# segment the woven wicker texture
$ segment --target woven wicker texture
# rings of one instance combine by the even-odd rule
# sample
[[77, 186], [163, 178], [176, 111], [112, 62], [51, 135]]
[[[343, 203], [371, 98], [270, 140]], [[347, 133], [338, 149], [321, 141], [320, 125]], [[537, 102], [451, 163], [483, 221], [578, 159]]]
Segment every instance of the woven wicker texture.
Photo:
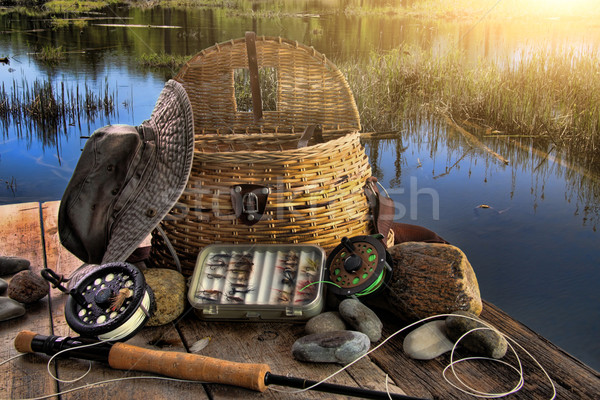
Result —
[[234, 74], [235, 70], [248, 69], [248, 61], [245, 38], [238, 39], [216, 45], [204, 50], [188, 61], [175, 78], [186, 88], [194, 112], [195, 130], [196, 134], [215, 132], [279, 132], [302, 131], [307, 125], [320, 124], [326, 129], [341, 129], [360, 130], [360, 118], [351, 90], [339, 69], [324, 56], [312, 48], [286, 39], [262, 36], [255, 38], [259, 69], [275, 69], [277, 79], [276, 90], [276, 104], [274, 112], [265, 110], [263, 118], [258, 124], [254, 122], [252, 112], [238, 112], [235, 94]]
[[[365, 182], [372, 172], [358, 133], [360, 126], [354, 101], [345, 79], [336, 67], [313, 49], [278, 38], [257, 38], [256, 43], [259, 67], [266, 65], [277, 69], [278, 82], [277, 111], [265, 111], [261, 120], [255, 123], [252, 112], [237, 112], [234, 93], [233, 69], [247, 67], [245, 40], [240, 39], [213, 46], [191, 59], [175, 78], [185, 86], [193, 107], [195, 126], [195, 149], [192, 170], [187, 186], [177, 203], [161, 224], [181, 262], [184, 275], [191, 275], [200, 250], [208, 244], [218, 243], [314, 243], [330, 250], [340, 243], [341, 238], [371, 233], [369, 207], [364, 191]], [[270, 190], [264, 214], [258, 223], [248, 226], [239, 221], [233, 210], [231, 188], [240, 184], [261, 184]], [[173, 268], [173, 259], [162, 237], [153, 233], [151, 261], [157, 266]], [[313, 138], [306, 147], [297, 148], [301, 133], [310, 124], [322, 124], [324, 143], [316, 143]]]

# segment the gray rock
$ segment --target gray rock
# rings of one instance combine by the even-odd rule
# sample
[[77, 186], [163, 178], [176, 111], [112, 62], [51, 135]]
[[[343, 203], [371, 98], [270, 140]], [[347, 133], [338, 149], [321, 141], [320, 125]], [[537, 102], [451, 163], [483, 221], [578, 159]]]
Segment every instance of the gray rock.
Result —
[[[459, 343], [460, 346], [478, 356], [500, 359], [506, 354], [507, 348], [507, 341], [503, 336], [494, 330], [485, 329], [475, 331], [464, 337]], [[448, 317], [445, 322], [447, 335], [451, 340], [456, 341], [464, 334], [469, 331], [476, 328], [484, 327], [485, 325], [480, 322], [476, 315], [463, 311], [455, 311], [456, 317], [452, 316]], [[475, 320], [458, 316], [461, 315], [476, 319]]]
[[0, 256], [0, 276], [4, 276], [14, 274], [21, 271], [30, 268], [30, 261], [22, 258], [7, 256]]
[[367, 335], [372, 342], [376, 342], [381, 338], [382, 328], [382, 323], [376, 314], [369, 308], [356, 299], [345, 299], [340, 303], [339, 310], [342, 317], [348, 324], [352, 328]]
[[22, 303], [28, 304], [36, 302], [46, 296], [49, 292], [49, 284], [41, 275], [30, 270], [25, 270], [14, 275], [9, 284], [8, 289], [8, 296], [12, 299]]
[[314, 317], [307, 321], [305, 328], [306, 333], [309, 334], [346, 330], [346, 325], [341, 316], [340, 313], [331, 311], [329, 312], [325, 312]]
[[7, 297], [0, 297], [0, 321], [5, 321], [10, 319], [19, 317], [25, 314], [26, 310], [24, 306], [20, 303], [14, 300]]
[[351, 362], [362, 356], [368, 352], [370, 345], [370, 340], [366, 334], [359, 332], [345, 330], [313, 334], [302, 337], [295, 342], [292, 347], [292, 353], [295, 358], [300, 361], [326, 363], [324, 362], [346, 364]]
[[8, 287], [8, 282], [3, 279], [0, 278], [0, 294], [4, 293]]
[[159, 268], [147, 268], [144, 272], [146, 282], [153, 292], [156, 306], [156, 310], [145, 326], [157, 326], [164, 325], [171, 322], [181, 315], [185, 309], [186, 299], [186, 288], [185, 279], [182, 274], [174, 270]]
[[426, 323], [409, 333], [405, 338], [403, 344], [404, 351], [410, 358], [421, 360], [428, 360], [433, 359], [449, 351], [453, 348], [454, 344], [445, 334], [445, 320], [437, 320]]

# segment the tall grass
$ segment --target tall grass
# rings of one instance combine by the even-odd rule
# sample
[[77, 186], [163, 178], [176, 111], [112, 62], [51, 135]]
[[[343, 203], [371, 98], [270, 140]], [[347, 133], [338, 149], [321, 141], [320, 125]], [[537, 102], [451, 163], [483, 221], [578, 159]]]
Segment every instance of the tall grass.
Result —
[[143, 54], [139, 57], [139, 61], [141, 65], [145, 67], [156, 68], [168, 68], [176, 71], [180, 69], [192, 56], [180, 56], [168, 54], [162, 52], [158, 53]]
[[61, 127], [65, 130], [68, 125], [81, 124], [82, 118], [92, 121], [100, 115], [109, 116], [115, 112], [116, 90], [110, 89], [107, 80], [104, 86], [97, 89], [90, 88], [87, 84], [68, 87], [64, 82], [57, 83], [47, 80], [34, 80], [31, 84], [24, 79], [20, 81], [14, 80], [8, 88], [3, 82], [0, 88], [0, 121], [6, 129], [12, 122], [19, 129], [33, 125], [42, 133], [45, 143], [48, 134], [56, 134]]
[[390, 3], [374, 6], [368, 3], [351, 3], [342, 10], [347, 15], [360, 16], [371, 15], [395, 17], [404, 17], [408, 16], [427, 19], [476, 20], [484, 17], [488, 19], [534, 19], [559, 17], [564, 18], [597, 18], [600, 14], [600, 3], [596, 0], [558, 1], [549, 2], [548, 0], [451, 0], [419, 0], [406, 5]]
[[508, 135], [528, 135], [550, 139], [557, 145], [593, 155], [600, 149], [600, 55], [594, 48], [584, 51], [569, 49], [523, 51], [508, 60], [493, 61], [485, 60], [470, 64], [465, 62], [466, 58], [460, 51], [447, 51], [425, 50], [412, 47], [397, 50], [384, 54], [373, 54], [366, 64], [339, 64], [340, 69], [344, 72], [355, 95], [364, 127], [369, 130], [401, 129], [416, 118], [446, 115], [457, 121], [468, 121]]
[[45, 45], [41, 50], [35, 53], [34, 57], [38, 60], [48, 64], [55, 64], [64, 59], [65, 58], [65, 54], [62, 48], [62, 46], [56, 47], [49, 45]]

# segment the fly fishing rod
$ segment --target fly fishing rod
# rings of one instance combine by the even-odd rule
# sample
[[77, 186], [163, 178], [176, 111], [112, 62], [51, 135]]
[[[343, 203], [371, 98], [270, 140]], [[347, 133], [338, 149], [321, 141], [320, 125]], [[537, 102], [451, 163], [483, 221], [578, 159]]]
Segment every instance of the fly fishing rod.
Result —
[[[30, 331], [21, 331], [16, 337], [14, 343], [16, 349], [22, 353], [31, 353], [42, 352], [48, 355], [54, 355], [63, 350], [69, 349], [69, 354], [76, 358], [105, 362], [114, 369], [150, 372], [181, 379], [232, 385], [262, 392], [266, 390], [268, 385], [277, 385], [302, 389], [315, 385], [317, 381], [272, 374], [267, 364], [238, 363], [195, 354], [154, 350], [139, 347], [120, 342], [100, 342], [90, 339], [40, 335]], [[328, 383], [320, 383], [309, 390], [313, 390], [370, 399], [419, 400], [405, 395]], [[94, 342], [95, 346], [80, 347]]]

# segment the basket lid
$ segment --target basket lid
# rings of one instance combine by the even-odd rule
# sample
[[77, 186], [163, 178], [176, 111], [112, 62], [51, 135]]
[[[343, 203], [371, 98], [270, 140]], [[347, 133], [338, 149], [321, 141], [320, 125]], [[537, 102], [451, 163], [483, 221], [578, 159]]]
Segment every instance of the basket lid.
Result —
[[[252, 39], [253, 44], [249, 46], [245, 37], [217, 44], [202, 51], [190, 59], [174, 78], [186, 88], [193, 109], [196, 134], [209, 133], [288, 132], [301, 132], [309, 125], [320, 124], [325, 129], [339, 129], [360, 130], [360, 118], [352, 92], [345, 78], [338, 68], [321, 53], [297, 42], [276, 37], [260, 36]], [[250, 70], [255, 59], [263, 108], [257, 121], [253, 112]], [[249, 54], [252, 61], [248, 62]]]

